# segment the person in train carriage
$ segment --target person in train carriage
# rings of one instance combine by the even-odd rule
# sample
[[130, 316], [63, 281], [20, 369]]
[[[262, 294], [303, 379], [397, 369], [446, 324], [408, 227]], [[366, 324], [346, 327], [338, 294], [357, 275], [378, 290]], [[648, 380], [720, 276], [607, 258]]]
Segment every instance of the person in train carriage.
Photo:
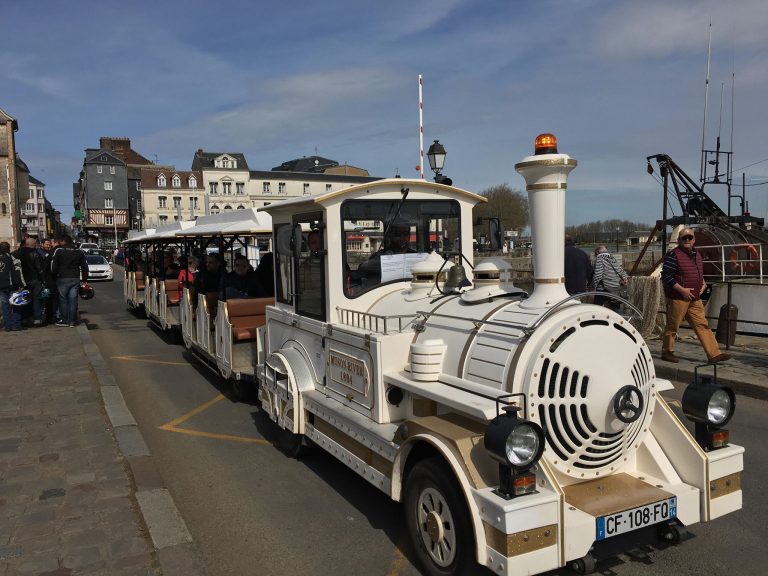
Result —
[[183, 290], [185, 288], [190, 288], [193, 286], [198, 270], [198, 259], [193, 256], [189, 257], [181, 257], [179, 260], [182, 267], [178, 275], [179, 290]]
[[255, 273], [261, 294], [265, 297], [274, 297], [274, 287], [275, 283], [274, 272], [274, 259], [272, 251], [262, 254], [258, 265], [255, 271]]
[[197, 298], [199, 294], [205, 295], [208, 302], [208, 308], [211, 316], [215, 316], [217, 310], [216, 303], [222, 275], [222, 265], [220, 256], [214, 253], [205, 255], [205, 266], [197, 272], [191, 292], [191, 303], [194, 309], [196, 309], [198, 300]]
[[250, 298], [266, 296], [263, 292], [259, 279], [245, 255], [239, 254], [234, 259], [232, 271], [223, 275], [221, 281], [219, 292], [219, 299], [223, 301], [239, 298]]

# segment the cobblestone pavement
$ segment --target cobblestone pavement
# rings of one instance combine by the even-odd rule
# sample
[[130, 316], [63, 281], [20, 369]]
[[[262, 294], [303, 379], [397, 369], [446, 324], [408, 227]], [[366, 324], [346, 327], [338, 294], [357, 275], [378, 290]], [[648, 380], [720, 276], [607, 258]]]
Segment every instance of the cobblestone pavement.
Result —
[[0, 332], [0, 503], [0, 576], [137, 575], [160, 575], [160, 570], [152, 543], [139, 512], [128, 466], [120, 451], [105, 411], [98, 379], [83, 340], [89, 333], [82, 323], [77, 329], [51, 326], [10, 333]]

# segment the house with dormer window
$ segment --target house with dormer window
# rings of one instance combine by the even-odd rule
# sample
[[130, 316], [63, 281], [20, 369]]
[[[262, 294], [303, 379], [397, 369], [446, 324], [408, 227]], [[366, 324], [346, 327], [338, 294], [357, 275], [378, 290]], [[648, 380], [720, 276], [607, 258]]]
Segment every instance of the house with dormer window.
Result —
[[[205, 190], [201, 187], [202, 174], [194, 171], [177, 171], [174, 166], [158, 168], [142, 168], [140, 185], [142, 214], [142, 228], [153, 228], [177, 220], [190, 220], [204, 213], [200, 210], [204, 202]], [[167, 186], [169, 179], [172, 186]]]

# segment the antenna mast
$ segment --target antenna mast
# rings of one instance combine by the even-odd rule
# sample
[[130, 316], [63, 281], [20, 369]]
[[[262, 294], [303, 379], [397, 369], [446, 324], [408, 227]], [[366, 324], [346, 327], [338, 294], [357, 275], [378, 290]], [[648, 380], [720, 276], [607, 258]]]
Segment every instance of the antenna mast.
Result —
[[424, 167], [423, 163], [424, 157], [423, 134], [423, 119], [422, 80], [422, 75], [418, 75], [418, 91], [419, 125], [419, 159], [418, 168], [420, 172], [420, 179], [424, 181]]
[[705, 160], [704, 156], [705, 143], [707, 120], [708, 94], [710, 74], [711, 50], [712, 26], [712, 22], [710, 17], [709, 30], [708, 52], [707, 65], [707, 71], [705, 85], [704, 119], [703, 121], [702, 140], [701, 146], [702, 156], [700, 170], [700, 181], [704, 179], [704, 164]]

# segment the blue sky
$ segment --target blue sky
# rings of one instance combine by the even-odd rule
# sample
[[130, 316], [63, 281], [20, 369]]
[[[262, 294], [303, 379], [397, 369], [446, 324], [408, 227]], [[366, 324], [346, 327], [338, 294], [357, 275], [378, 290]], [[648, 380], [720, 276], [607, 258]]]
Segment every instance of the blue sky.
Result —
[[[134, 149], [153, 160], [188, 170], [195, 150], [244, 152], [251, 169], [268, 169], [290, 159], [315, 153], [370, 170], [371, 175], [415, 177], [418, 160], [418, 74], [423, 74], [425, 147], [438, 138], [449, 151], [444, 172], [460, 187], [477, 192], [502, 182], [520, 190], [524, 184], [513, 165], [531, 152], [535, 135], [554, 131], [562, 151], [580, 160], [570, 177], [566, 213], [567, 224], [618, 217], [650, 223], [661, 217], [661, 187], [645, 171], [645, 156], [666, 151], [695, 178], [699, 173], [709, 21], [714, 24], [707, 143], [712, 148], [719, 124], [721, 83], [725, 83], [722, 132], [724, 148], [731, 148], [731, 76], [735, 74], [734, 166], [740, 183], [743, 166], [747, 180], [768, 176], [768, 3], [763, 0], [702, 1], [622, 0], [418, 0], [299, 2], [241, 1], [80, 2], [0, 0], [4, 31], [0, 38], [0, 107], [18, 120], [17, 148], [34, 176], [46, 183], [47, 195], [66, 217], [71, 214], [71, 183], [77, 179], [85, 148], [98, 146], [99, 136], [131, 137]], [[747, 197], [754, 215], [767, 216], [768, 185], [749, 187]], [[725, 207], [724, 193], [711, 194]]]

